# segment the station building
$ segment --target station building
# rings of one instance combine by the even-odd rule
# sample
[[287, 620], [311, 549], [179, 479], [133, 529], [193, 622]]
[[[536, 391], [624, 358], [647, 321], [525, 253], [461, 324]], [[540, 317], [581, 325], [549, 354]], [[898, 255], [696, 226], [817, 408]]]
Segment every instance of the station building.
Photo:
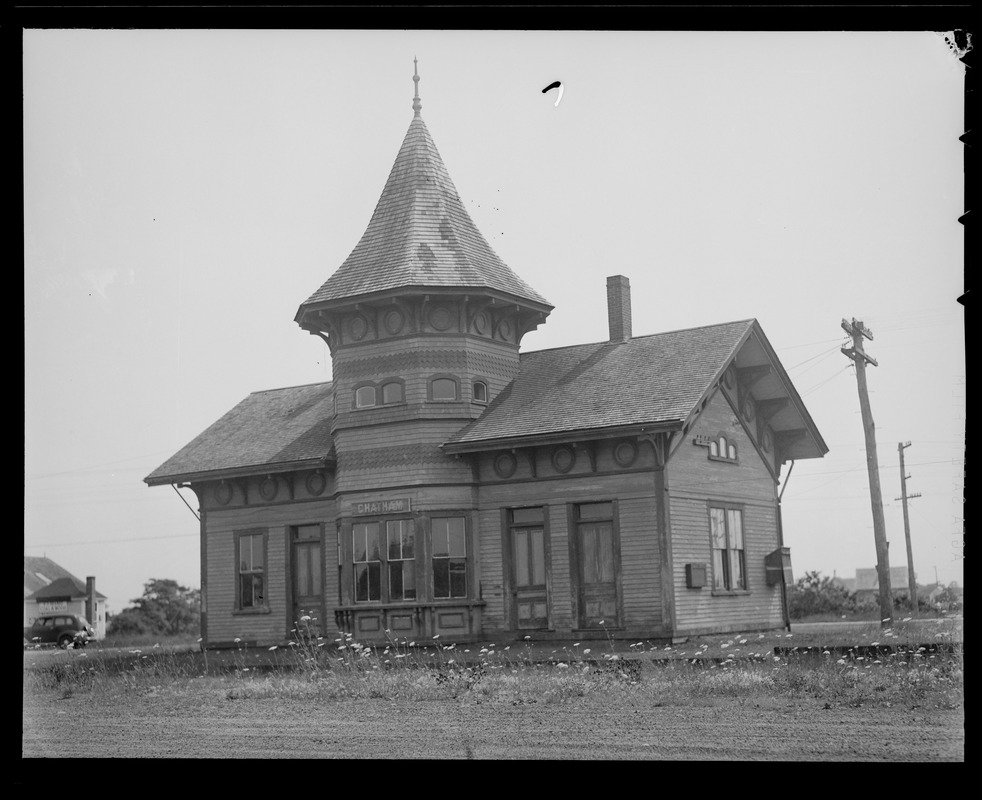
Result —
[[254, 392], [145, 478], [146, 484], [190, 487], [199, 502], [203, 641], [208, 648], [240, 643], [272, 646], [303, 632], [334, 637], [340, 630], [366, 642], [440, 639], [460, 642], [532, 637], [536, 640], [607, 637], [669, 641], [704, 633], [786, 626], [785, 587], [791, 578], [790, 555], [783, 542], [779, 488], [782, 468], [793, 460], [822, 457], [828, 449], [757, 320], [748, 319], [646, 336], [633, 336], [629, 280], [620, 274], [606, 278], [609, 337], [607, 341], [522, 353], [523, 336], [545, 322], [553, 306], [501, 261], [469, 217], [424, 122], [417, 90], [414, 115], [367, 228], [351, 255], [300, 307], [294, 321], [327, 343], [333, 360], [332, 382]]

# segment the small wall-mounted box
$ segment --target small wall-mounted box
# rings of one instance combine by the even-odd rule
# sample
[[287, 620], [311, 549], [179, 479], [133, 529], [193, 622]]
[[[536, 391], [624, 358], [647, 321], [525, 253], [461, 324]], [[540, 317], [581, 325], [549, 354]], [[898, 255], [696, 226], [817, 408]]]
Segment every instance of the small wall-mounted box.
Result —
[[689, 563], [685, 564], [686, 584], [687, 588], [701, 588], [705, 586], [707, 582], [707, 565], [703, 563]]
[[767, 555], [765, 558], [765, 565], [767, 584], [773, 586], [783, 583], [789, 586], [794, 583], [791, 564], [790, 549], [787, 547], [781, 547]]

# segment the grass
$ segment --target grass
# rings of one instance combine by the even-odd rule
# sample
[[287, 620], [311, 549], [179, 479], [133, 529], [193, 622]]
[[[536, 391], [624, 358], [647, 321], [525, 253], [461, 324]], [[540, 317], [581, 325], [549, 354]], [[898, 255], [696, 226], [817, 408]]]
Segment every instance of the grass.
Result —
[[812, 698], [823, 707], [854, 706], [954, 709], [964, 703], [963, 656], [959, 629], [946, 620], [932, 624], [929, 642], [923, 630], [902, 621], [889, 630], [871, 622], [860, 647], [833, 643], [827, 635], [795, 636], [781, 632], [702, 637], [673, 647], [643, 642], [574, 643], [554, 648], [526, 643], [475, 645], [393, 639], [385, 646], [367, 646], [344, 632], [333, 638], [300, 638], [289, 646], [204, 653], [167, 642], [115, 651], [90, 645], [86, 650], [25, 652], [25, 690], [71, 696], [84, 695], [98, 701], [129, 692], [154, 697], [248, 699], [301, 699], [316, 702], [372, 698], [418, 702], [453, 699], [463, 703], [524, 705], [574, 702], [582, 698], [660, 705], [711, 704], [716, 697], [740, 698], [749, 702]]

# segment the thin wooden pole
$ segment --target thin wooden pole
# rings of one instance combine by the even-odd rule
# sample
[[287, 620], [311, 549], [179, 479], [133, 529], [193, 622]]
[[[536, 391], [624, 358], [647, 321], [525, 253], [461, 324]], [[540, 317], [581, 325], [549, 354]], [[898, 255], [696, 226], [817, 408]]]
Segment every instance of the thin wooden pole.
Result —
[[888, 544], [886, 536], [876, 448], [875, 429], [869, 402], [865, 370], [867, 362], [877, 367], [877, 361], [863, 351], [863, 338], [873, 339], [872, 332], [866, 329], [861, 321], [853, 319], [851, 323], [843, 319], [841, 326], [853, 339], [853, 348], [841, 348], [841, 352], [851, 358], [856, 366], [858, 388], [865, 438], [877, 564], [881, 627], [892, 626], [893, 606], [890, 579]]

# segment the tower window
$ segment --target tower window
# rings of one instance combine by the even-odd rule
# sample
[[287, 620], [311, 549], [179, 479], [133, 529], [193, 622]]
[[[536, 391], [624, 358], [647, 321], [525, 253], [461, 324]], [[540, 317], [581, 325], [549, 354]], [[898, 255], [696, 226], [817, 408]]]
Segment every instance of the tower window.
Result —
[[473, 385], [473, 400], [476, 402], [486, 403], [488, 400], [488, 388], [486, 383], [482, 381], [475, 381]]
[[404, 393], [402, 381], [390, 381], [382, 385], [382, 404], [386, 405], [389, 404], [401, 403], [404, 399]]
[[441, 377], [431, 381], [430, 386], [430, 399], [438, 401], [446, 401], [458, 399], [458, 394], [457, 381], [452, 378]]
[[374, 385], [365, 385], [356, 389], [355, 394], [355, 408], [364, 408], [371, 407], [376, 405], [376, 391]]

